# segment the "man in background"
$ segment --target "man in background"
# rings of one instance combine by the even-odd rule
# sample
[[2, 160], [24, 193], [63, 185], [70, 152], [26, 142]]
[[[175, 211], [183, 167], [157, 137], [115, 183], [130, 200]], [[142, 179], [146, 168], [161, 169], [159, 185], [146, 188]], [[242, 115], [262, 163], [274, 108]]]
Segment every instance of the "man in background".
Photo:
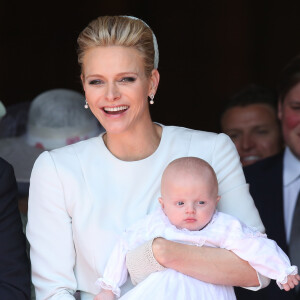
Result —
[[229, 136], [235, 144], [239, 154], [243, 166], [249, 165], [269, 156], [276, 154], [282, 150], [282, 140], [279, 121], [277, 117], [277, 96], [274, 91], [264, 87], [252, 84], [246, 87], [233, 96], [225, 107], [221, 117], [221, 130]]

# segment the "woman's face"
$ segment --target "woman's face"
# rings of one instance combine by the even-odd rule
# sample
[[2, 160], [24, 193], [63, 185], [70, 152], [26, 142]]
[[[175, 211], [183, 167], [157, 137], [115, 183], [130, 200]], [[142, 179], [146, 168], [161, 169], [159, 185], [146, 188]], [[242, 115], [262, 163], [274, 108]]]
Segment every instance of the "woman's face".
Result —
[[149, 112], [148, 97], [152, 92], [154, 95], [158, 84], [159, 76], [157, 70], [153, 70], [150, 78], [146, 77], [144, 70], [144, 62], [138, 51], [134, 48], [115, 46], [110, 46], [106, 47], [97, 47], [89, 49], [83, 57], [83, 69], [82, 80], [86, 98], [90, 109], [108, 133], [117, 134], [133, 131], [146, 125], [151, 121]]
[[282, 103], [279, 103], [278, 112], [279, 119], [281, 120], [283, 134], [284, 140], [286, 144], [297, 158], [300, 159], [300, 83], [296, 84], [288, 93], [285, 97]]

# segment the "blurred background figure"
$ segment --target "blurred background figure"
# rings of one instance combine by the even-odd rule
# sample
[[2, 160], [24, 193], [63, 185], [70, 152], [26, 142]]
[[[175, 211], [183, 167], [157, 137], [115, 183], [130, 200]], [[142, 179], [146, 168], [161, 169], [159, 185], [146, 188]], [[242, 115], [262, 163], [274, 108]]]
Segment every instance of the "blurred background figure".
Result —
[[26, 129], [29, 109], [30, 107], [30, 102], [28, 101], [26, 102], [22, 102], [7, 106], [6, 109], [6, 113], [5, 115], [0, 122], [0, 140], [1, 138], [12, 137], [20, 136], [26, 133]]
[[[104, 130], [99, 123], [89, 110], [84, 108], [85, 100], [82, 94], [75, 91], [67, 89], [54, 89], [42, 93], [35, 98], [30, 104], [24, 103], [24, 106], [19, 106], [19, 110], [15, 107], [10, 110], [10, 118], [7, 118], [8, 114], [1, 120], [2, 128], [2, 132], [6, 133], [6, 137], [0, 139], [0, 156], [9, 162], [14, 168], [18, 186], [19, 198], [19, 204], [22, 212], [26, 213], [28, 204], [21, 201], [27, 199], [29, 188], [29, 179], [33, 165], [37, 157], [45, 150], [49, 150], [67, 145], [96, 136]], [[10, 125], [8, 121], [3, 125], [2, 121], [4, 121], [8, 119], [14, 124]], [[26, 120], [25, 131], [24, 128], [24, 120]], [[13, 131], [16, 135], [11, 137]]]
[[282, 140], [279, 120], [277, 117], [277, 96], [275, 91], [255, 84], [247, 86], [237, 93], [230, 99], [222, 113], [220, 122], [222, 131], [231, 137], [237, 148], [243, 166], [249, 165], [269, 156], [276, 154], [282, 150]]
[[[0, 157], [0, 299], [11, 299], [30, 300], [30, 266], [26, 251], [26, 245], [25, 236], [22, 230], [22, 225], [17, 203], [17, 186], [14, 174], [13, 167], [7, 162]], [[6, 109], [0, 100], [0, 121], [6, 113]]]
[[1, 120], [5, 115], [6, 113], [6, 110], [1, 100], [0, 103], [0, 122]]
[[[251, 194], [259, 211], [262, 220], [265, 226], [268, 237], [275, 240], [284, 251], [289, 254], [291, 261], [294, 265], [300, 266], [300, 55], [290, 61], [283, 70], [279, 77], [278, 88], [278, 115], [281, 122], [281, 127], [283, 134], [285, 149], [278, 154], [267, 158], [244, 168], [246, 180], [249, 185]], [[300, 290], [298, 288], [290, 292], [284, 292], [279, 290], [273, 281], [269, 286], [259, 291], [252, 293], [243, 289], [236, 290], [237, 298], [245, 300], [293, 300], [300, 299]]]

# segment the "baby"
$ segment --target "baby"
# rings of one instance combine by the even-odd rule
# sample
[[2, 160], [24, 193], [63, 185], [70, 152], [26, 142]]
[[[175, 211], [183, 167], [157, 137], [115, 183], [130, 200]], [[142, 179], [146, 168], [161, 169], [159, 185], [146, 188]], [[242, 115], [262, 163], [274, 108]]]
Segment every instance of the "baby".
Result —
[[[246, 226], [237, 219], [229, 215], [217, 211], [216, 207], [219, 200], [217, 178], [211, 166], [203, 160], [195, 157], [183, 157], [175, 160], [168, 165], [163, 174], [161, 184], [161, 196], [159, 200], [161, 207], [155, 212], [147, 216], [126, 230], [122, 238], [115, 248], [110, 257], [102, 278], [98, 279], [96, 283], [101, 289], [95, 300], [111, 300], [120, 297], [120, 287], [126, 282], [128, 274], [125, 261], [127, 252], [147, 241], [156, 237], [162, 237], [169, 240], [199, 246], [221, 247], [230, 250], [243, 259], [249, 262], [254, 269], [265, 276], [275, 280], [281, 289], [289, 290], [299, 283], [300, 277], [296, 266], [291, 266], [289, 259], [273, 240], [268, 239], [266, 235]], [[150, 274], [146, 279], [119, 299], [123, 300], [146, 299], [181, 299], [208, 299], [231, 300], [236, 299], [233, 287], [206, 283], [183, 274], [171, 269], [164, 270]]]

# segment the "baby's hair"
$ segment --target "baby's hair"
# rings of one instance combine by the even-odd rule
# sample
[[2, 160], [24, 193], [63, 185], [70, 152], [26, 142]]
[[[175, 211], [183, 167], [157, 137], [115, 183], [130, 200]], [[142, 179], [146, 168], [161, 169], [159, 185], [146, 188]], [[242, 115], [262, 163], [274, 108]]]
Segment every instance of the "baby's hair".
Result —
[[182, 174], [194, 174], [197, 176], [206, 180], [209, 179], [213, 180], [213, 182], [217, 189], [218, 189], [218, 183], [215, 171], [214, 170], [209, 163], [208, 163], [204, 160], [197, 157], [182, 157], [174, 160], [170, 163], [168, 165], [164, 171], [162, 177], [162, 186], [168, 174], [175, 171], [177, 175]]

